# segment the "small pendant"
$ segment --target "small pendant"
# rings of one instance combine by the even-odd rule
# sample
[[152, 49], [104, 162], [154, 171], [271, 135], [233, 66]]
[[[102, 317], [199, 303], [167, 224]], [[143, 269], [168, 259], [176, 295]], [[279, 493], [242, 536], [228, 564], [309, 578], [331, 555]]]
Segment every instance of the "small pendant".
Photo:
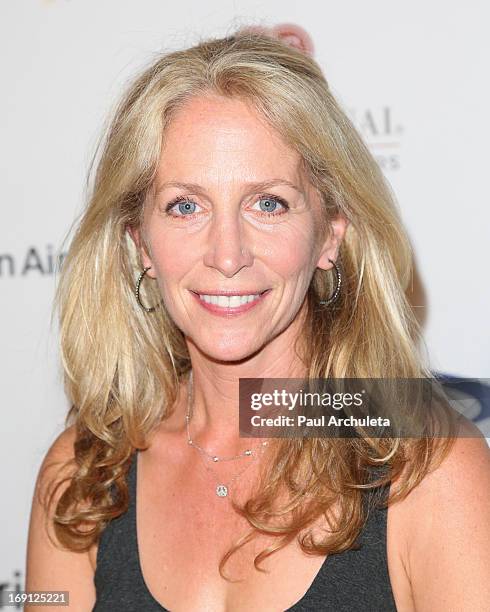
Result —
[[216, 487], [216, 492], [217, 496], [222, 497], [226, 497], [228, 494], [228, 489], [225, 484], [221, 484]]

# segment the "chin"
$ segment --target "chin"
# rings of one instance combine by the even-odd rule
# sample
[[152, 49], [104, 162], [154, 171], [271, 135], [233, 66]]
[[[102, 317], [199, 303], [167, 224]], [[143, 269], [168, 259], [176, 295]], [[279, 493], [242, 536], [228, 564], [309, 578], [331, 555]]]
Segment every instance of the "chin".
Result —
[[242, 339], [235, 338], [223, 337], [207, 339], [202, 339], [194, 337], [190, 339], [199, 351], [213, 360], [227, 362], [232, 362], [244, 360], [250, 357], [262, 348], [262, 344], [257, 343], [257, 335], [254, 340], [241, 338]]

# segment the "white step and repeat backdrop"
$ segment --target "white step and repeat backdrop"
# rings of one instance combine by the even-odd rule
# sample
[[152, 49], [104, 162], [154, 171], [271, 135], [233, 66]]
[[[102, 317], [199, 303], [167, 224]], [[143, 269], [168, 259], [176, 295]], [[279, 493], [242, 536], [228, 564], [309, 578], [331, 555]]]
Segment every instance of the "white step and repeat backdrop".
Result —
[[35, 477], [45, 451], [63, 426], [67, 405], [63, 395], [57, 351], [56, 322], [50, 324], [56, 254], [67, 231], [82, 209], [86, 174], [102, 124], [129, 77], [158, 52], [194, 44], [201, 35], [225, 35], [240, 25], [298, 24], [310, 35], [333, 92], [349, 113], [381, 165], [396, 194], [415, 251], [414, 303], [423, 322], [433, 370], [458, 377], [490, 378], [489, 277], [490, 212], [489, 177], [490, 39], [487, 31], [490, 9], [485, 0], [453, 3], [442, 0], [404, 2], [389, 0], [332, 0], [325, 3], [289, 0], [215, 2], [144, 0], [5, 0], [0, 9], [1, 119], [2, 123], [1, 164], [0, 284], [2, 443], [0, 449], [1, 531], [0, 584], [5, 588], [23, 587], [28, 519]]

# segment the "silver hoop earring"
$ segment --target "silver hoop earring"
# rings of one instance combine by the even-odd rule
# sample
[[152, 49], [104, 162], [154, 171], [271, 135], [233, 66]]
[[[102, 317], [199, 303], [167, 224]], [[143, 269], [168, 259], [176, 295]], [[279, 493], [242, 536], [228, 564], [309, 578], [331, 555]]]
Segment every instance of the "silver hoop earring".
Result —
[[141, 302], [140, 295], [140, 286], [143, 279], [146, 274], [151, 267], [152, 266], [147, 266], [149, 267], [144, 268], [140, 274], [137, 281], [135, 293], [136, 299], [138, 303], [142, 309], [149, 313], [154, 311], [160, 306], [161, 302], [160, 302], [155, 306], [151, 307], [147, 307]]
[[336, 274], [337, 278], [337, 282], [336, 287], [331, 297], [326, 300], [320, 301], [319, 300], [319, 304], [323, 306], [328, 305], [336, 301], [340, 293], [342, 281], [342, 275], [338, 265], [333, 260], [329, 259], [329, 261], [333, 264]]

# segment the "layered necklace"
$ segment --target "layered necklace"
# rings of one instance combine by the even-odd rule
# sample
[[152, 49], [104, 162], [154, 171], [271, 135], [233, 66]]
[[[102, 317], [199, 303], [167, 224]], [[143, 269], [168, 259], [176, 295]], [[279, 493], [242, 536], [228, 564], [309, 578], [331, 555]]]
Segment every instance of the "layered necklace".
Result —
[[[227, 497], [230, 491], [230, 485], [238, 479], [263, 453], [269, 441], [263, 441], [253, 448], [248, 449], [237, 455], [225, 457], [221, 457], [213, 453], [209, 452], [194, 442], [190, 434], [190, 428], [189, 424], [191, 417], [191, 409], [193, 401], [193, 390], [192, 369], [189, 376], [188, 395], [188, 403], [186, 417], [185, 416], [188, 445], [194, 448], [202, 454], [206, 461], [206, 469], [214, 474], [217, 483], [215, 487], [215, 493], [219, 498]], [[246, 457], [250, 457], [251, 461], [241, 470], [225, 483], [219, 478], [216, 472], [208, 463], [216, 463], [224, 461], [231, 461]]]

